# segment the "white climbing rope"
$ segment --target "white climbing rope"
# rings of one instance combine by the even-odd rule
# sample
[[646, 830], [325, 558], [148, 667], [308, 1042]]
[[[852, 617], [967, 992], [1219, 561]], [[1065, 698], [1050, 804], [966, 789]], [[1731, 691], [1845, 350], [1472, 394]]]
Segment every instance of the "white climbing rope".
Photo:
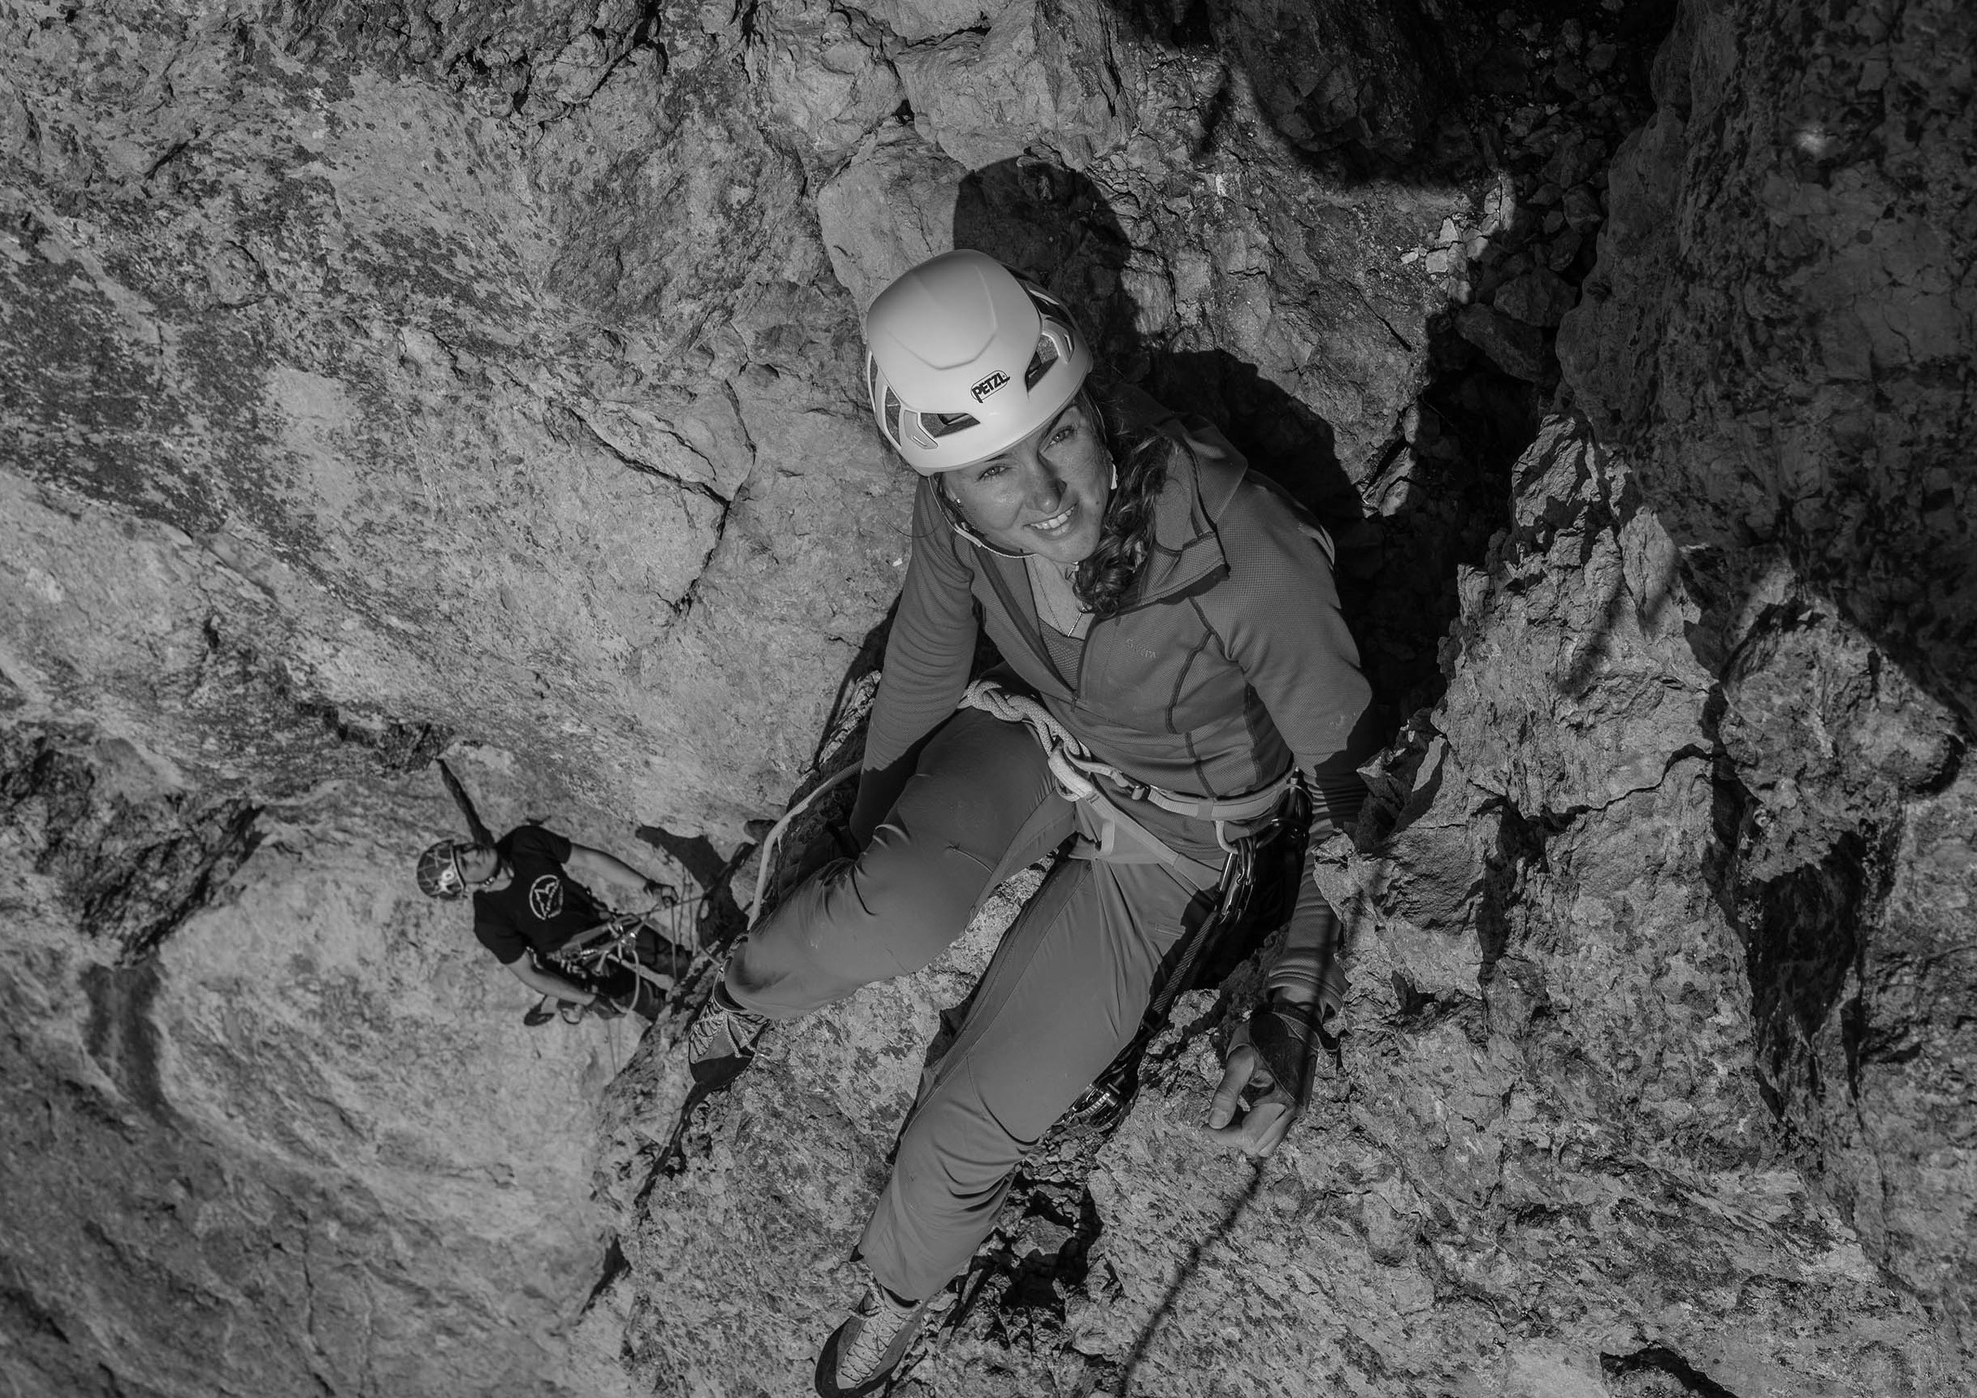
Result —
[[1132, 791], [1144, 786], [1114, 767], [1099, 760], [1035, 698], [1007, 690], [993, 680], [983, 679], [970, 683], [956, 707], [977, 709], [1004, 722], [1025, 722], [1045, 752], [1048, 768], [1061, 793], [1067, 800], [1090, 801], [1100, 793], [1092, 777], [1103, 776]]
[[762, 912], [768, 876], [773, 867], [777, 848], [787, 826], [816, 799], [859, 771], [858, 764], [852, 764], [833, 774], [795, 804], [773, 825], [761, 844], [761, 853], [752, 901], [749, 910], [751, 931]]

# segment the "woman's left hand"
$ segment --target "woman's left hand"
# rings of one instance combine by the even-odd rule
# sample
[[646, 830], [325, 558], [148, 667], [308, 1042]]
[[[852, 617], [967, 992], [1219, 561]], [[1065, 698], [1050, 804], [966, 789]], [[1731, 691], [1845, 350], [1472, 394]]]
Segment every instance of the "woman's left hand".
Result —
[[[1254, 1159], [1270, 1158], [1299, 1114], [1299, 1105], [1279, 1087], [1244, 1033], [1232, 1046], [1203, 1131], [1210, 1140], [1235, 1148]], [[1251, 1100], [1245, 1109], [1245, 1095]]]
[[1236, 1147], [1254, 1158], [1268, 1158], [1277, 1148], [1308, 1100], [1319, 1056], [1329, 1051], [1325, 1026], [1331, 1018], [1330, 997], [1322, 991], [1316, 1003], [1302, 1003], [1279, 990], [1253, 1012], [1232, 1038], [1223, 1076], [1212, 1103], [1205, 1133], [1213, 1140]]

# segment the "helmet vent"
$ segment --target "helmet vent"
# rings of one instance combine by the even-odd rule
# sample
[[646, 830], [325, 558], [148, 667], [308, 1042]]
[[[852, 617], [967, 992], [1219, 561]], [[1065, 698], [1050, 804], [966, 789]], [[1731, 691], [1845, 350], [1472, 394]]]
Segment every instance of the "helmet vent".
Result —
[[1055, 341], [1046, 333], [1039, 336], [1033, 356], [1024, 376], [1024, 383], [1026, 392], [1034, 389], [1059, 357]]
[[920, 414], [921, 425], [935, 440], [979, 425], [978, 419], [966, 413], [929, 413]]
[[896, 443], [901, 439], [901, 427], [900, 420], [902, 404], [895, 392], [888, 386], [885, 391], [884, 400], [884, 427], [888, 436]]

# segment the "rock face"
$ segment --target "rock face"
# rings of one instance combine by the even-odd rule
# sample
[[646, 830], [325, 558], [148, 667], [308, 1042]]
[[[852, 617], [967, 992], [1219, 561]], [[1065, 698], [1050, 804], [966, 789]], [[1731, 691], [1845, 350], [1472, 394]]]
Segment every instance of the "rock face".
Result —
[[17, 722], [0, 747], [10, 957], [4, 983], [7, 1126], [0, 1152], [10, 1203], [4, 1223], [6, 1374], [21, 1393], [256, 1392], [621, 1392], [623, 1380], [570, 1347], [605, 1244], [588, 1192], [587, 1140], [601, 1090], [635, 1043], [628, 1031], [532, 1031], [519, 1024], [520, 996], [467, 959], [463, 919], [377, 878], [439, 813], [427, 782], [387, 773], [375, 750], [318, 729], [317, 751], [292, 743], [336, 794], [253, 804], [205, 799], [166, 760], [100, 730]]
[[1858, 7], [1812, 27], [1768, 5], [1689, 5], [1656, 66], [1657, 114], [1615, 159], [1602, 264], [1559, 337], [1569, 379], [1679, 547], [1697, 609], [1692, 647], [1721, 683], [1707, 742], [1717, 758], [1721, 846], [1712, 879], [1746, 940], [1759, 1082], [1808, 1178], [1829, 1192], [1873, 1259], [1969, 1342], [1977, 1272], [1970, 1028], [1943, 1007], [1969, 998], [1967, 848], [1972, 829], [1965, 761], [1972, 717], [1971, 597], [1977, 580], [1970, 469], [1954, 427], [1971, 413], [1972, 239], [1959, 214], [1972, 187], [1967, 152], [1977, 117], [1968, 59], [1977, 23], [1963, 5]]
[[707, 896], [678, 931], [712, 948], [738, 928], [728, 883], [756, 823], [849, 754], [904, 556], [906, 480], [868, 427], [856, 314], [890, 276], [936, 250], [982, 247], [1073, 302], [1113, 372], [1211, 418], [1330, 525], [1369, 671], [1396, 730], [1359, 829], [1326, 847], [1320, 873], [1351, 923], [1351, 1030], [1304, 1123], [1261, 1167], [1219, 1154], [1193, 1133], [1262, 956], [1184, 999], [1116, 1136], [1044, 1142], [902, 1392], [976, 1394], [1914, 1395], [1973, 1391], [1972, 886], [1970, 473], [1952, 447], [1970, 414], [1971, 16], [1951, 0], [1800, 10], [1763, 0], [1686, 0], [1647, 77], [1668, 11], [1457, 15], [1403, 1], [1355, 8], [1072, 0], [414, 5], [337, 0], [258, 7], [14, 6], [0, 20], [0, 1000], [9, 1012], [0, 1152], [0, 1372], [26, 1393], [794, 1394], [851, 1288], [844, 1266], [932, 1040], [1028, 885], [1007, 889], [941, 964], [781, 1031], [732, 1095], [687, 1107], [678, 1014], [653, 1029], [520, 1025], [529, 998], [470, 942], [466, 916], [411, 891], [411, 856], [458, 821], [431, 766], [444, 753], [497, 828], [530, 815]]
[[1628, 446], [1680, 543], [1706, 549], [1725, 577], [1713, 590], [1731, 610], [1778, 558], [1969, 725], [1975, 715], [1971, 618], [1977, 575], [1970, 470], [1957, 427], [1969, 414], [1972, 233], [1963, 214], [1972, 195], [1973, 18], [1967, 5], [1940, 2], [1854, 6], [1816, 19], [1786, 4], [1691, 4], [1656, 67], [1657, 113], [1615, 163], [1603, 268], [1565, 333], [1564, 359], [1605, 437]]

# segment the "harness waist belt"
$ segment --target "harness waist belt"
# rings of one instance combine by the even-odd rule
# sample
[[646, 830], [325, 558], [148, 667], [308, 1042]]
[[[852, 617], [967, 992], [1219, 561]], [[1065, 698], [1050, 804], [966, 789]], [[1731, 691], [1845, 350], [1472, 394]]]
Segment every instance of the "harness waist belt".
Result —
[[1066, 799], [1089, 801], [1100, 792], [1096, 782], [1103, 781], [1129, 799], [1146, 802], [1170, 813], [1213, 822], [1242, 822], [1271, 812], [1297, 777], [1294, 765], [1262, 788], [1230, 798], [1195, 797], [1172, 792], [1141, 780], [1099, 759], [1034, 697], [1013, 693], [991, 679], [980, 679], [969, 685], [958, 705], [978, 709], [1000, 720], [1026, 723], [1043, 747], [1053, 776]]
[[1170, 813], [1215, 822], [1240, 822], [1256, 818], [1274, 810], [1296, 777], [1294, 767], [1263, 787], [1240, 796], [1223, 798], [1192, 797], [1171, 792], [1150, 784], [1129, 780], [1121, 782], [1109, 777], [1102, 778], [1117, 787], [1127, 796], [1144, 801]]

